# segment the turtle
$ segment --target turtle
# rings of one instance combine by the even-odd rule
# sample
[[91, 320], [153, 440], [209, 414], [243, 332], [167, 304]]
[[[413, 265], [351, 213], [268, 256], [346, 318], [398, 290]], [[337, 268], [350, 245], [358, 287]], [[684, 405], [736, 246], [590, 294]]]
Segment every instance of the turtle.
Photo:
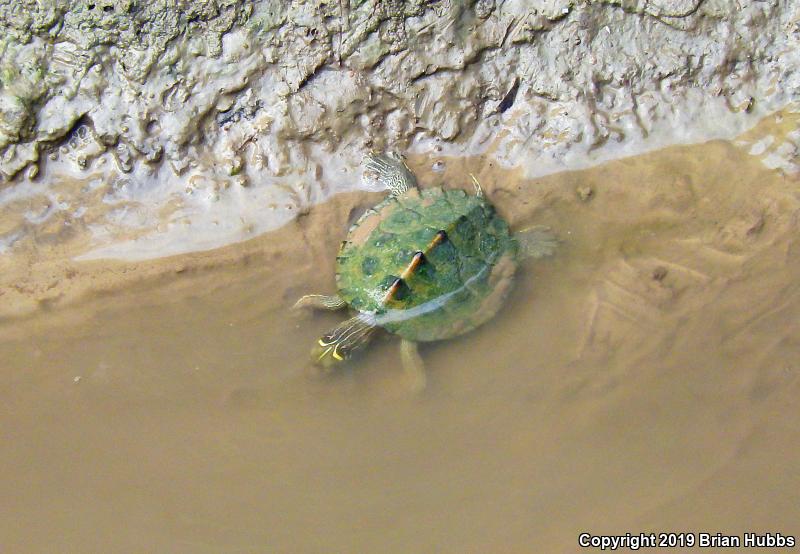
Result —
[[312, 362], [328, 371], [342, 364], [367, 345], [376, 330], [381, 328], [401, 338], [401, 359], [416, 388], [422, 388], [426, 382], [423, 365], [417, 343], [449, 339], [472, 331], [496, 315], [511, 289], [518, 264], [525, 257], [538, 258], [553, 254], [558, 241], [548, 228], [536, 227], [514, 234], [483, 193], [481, 186], [473, 175], [474, 195], [459, 188], [434, 187], [422, 189], [401, 156], [393, 153], [369, 154], [364, 165], [390, 193], [385, 199], [364, 213], [351, 227], [336, 256], [336, 283], [338, 291], [335, 295], [309, 294], [300, 298], [294, 307], [333, 310], [351, 309], [354, 315], [320, 338], [311, 350]]

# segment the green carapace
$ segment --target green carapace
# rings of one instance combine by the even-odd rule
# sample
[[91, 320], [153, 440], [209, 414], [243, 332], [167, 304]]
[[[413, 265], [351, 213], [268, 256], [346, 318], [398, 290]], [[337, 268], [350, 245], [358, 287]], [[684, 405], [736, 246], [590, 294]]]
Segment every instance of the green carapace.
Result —
[[540, 257], [552, 253], [556, 243], [554, 237], [544, 229], [538, 228], [512, 235], [506, 222], [486, 199], [475, 180], [475, 194], [468, 194], [460, 189], [431, 188], [420, 190], [412, 173], [400, 158], [384, 154], [369, 156], [366, 166], [391, 193], [387, 198], [365, 213], [351, 228], [338, 253], [336, 268], [337, 295], [306, 295], [296, 305], [333, 310], [349, 307], [355, 315], [319, 339], [312, 352], [314, 362], [327, 368], [345, 361], [367, 343], [375, 330], [382, 328], [401, 337], [401, 353], [404, 365], [418, 387], [424, 383], [424, 374], [415, 343], [447, 339], [471, 331], [491, 318], [498, 312], [511, 288], [518, 262], [522, 256]]

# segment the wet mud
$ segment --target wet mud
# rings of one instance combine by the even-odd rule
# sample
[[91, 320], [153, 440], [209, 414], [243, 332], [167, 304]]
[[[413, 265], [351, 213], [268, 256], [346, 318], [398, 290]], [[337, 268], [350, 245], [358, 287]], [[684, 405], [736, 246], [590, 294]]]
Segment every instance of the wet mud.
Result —
[[[178, 5], [171, 1], [116, 0], [78, 1], [0, 0], [0, 209], [21, 215], [19, 204], [32, 203], [30, 216], [0, 229], [0, 254], [35, 232], [52, 236], [63, 218], [73, 224], [67, 233], [92, 237], [86, 258], [146, 259], [225, 246], [278, 228], [300, 212], [339, 193], [361, 189], [358, 168], [371, 149], [490, 157], [507, 169], [522, 167], [529, 178], [582, 167], [667, 146], [736, 136], [770, 113], [800, 99], [799, 4], [795, 2], [500, 0], [454, 1], [194, 0]], [[788, 148], [798, 148], [800, 136], [787, 136]]]
[[691, 146], [677, 146], [591, 168], [530, 179], [487, 158], [410, 157], [421, 184], [471, 187], [470, 172], [514, 228], [547, 224], [562, 241], [555, 257], [522, 265], [508, 303], [491, 322], [464, 337], [422, 347], [429, 383], [423, 394], [412, 393], [401, 369], [397, 341], [384, 336], [348, 369], [324, 378], [312, 370], [307, 354], [316, 337], [342, 319], [342, 314], [297, 315], [288, 309], [302, 293], [334, 293], [334, 253], [350, 222], [382, 193], [340, 194], [274, 232], [218, 250], [144, 262], [53, 262], [51, 287], [40, 271], [2, 288], [0, 399], [0, 535], [9, 552], [98, 551], [242, 552], [419, 551], [567, 552], [577, 550], [578, 532], [612, 533], [670, 530], [798, 532], [800, 433], [796, 424], [800, 394], [800, 180], [763, 160], [772, 146], [756, 147], [766, 131], [779, 135], [775, 120], [755, 135]]

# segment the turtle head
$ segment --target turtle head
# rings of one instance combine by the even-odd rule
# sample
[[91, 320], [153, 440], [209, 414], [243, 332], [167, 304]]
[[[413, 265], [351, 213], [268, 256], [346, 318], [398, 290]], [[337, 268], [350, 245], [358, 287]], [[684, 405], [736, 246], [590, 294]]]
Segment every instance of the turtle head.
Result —
[[344, 366], [354, 353], [367, 344], [375, 327], [374, 321], [366, 314], [360, 314], [347, 320], [328, 333], [322, 336], [316, 343], [312, 349], [311, 356], [313, 363], [321, 367], [325, 370], [331, 370], [335, 368]]

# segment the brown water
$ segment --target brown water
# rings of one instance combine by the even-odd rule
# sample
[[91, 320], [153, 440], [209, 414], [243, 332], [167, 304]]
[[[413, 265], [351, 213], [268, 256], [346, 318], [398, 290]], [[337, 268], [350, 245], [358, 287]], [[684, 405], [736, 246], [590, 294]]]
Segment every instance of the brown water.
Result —
[[[341, 313], [296, 317], [287, 308], [304, 292], [333, 292], [333, 256], [350, 218], [381, 195], [342, 195], [277, 232], [220, 251], [116, 268], [115, 275], [136, 275], [122, 287], [91, 280], [93, 293], [64, 305], [41, 301], [32, 315], [0, 319], [0, 545], [5, 552], [575, 552], [579, 532], [606, 533], [677, 531], [800, 533], [800, 237], [800, 181], [769, 169], [731, 143], [714, 142], [699, 146], [677, 147], [579, 172], [564, 173], [528, 182], [476, 159], [448, 160], [444, 174], [426, 172], [433, 159], [412, 158], [422, 183], [468, 182], [467, 171], [475, 173], [496, 205], [518, 228], [532, 223], [550, 225], [564, 241], [555, 258], [523, 265], [509, 303], [489, 325], [463, 338], [422, 347], [430, 381], [423, 394], [412, 394], [401, 370], [396, 340], [380, 339], [352, 369], [324, 379], [308, 368], [307, 354], [314, 339], [342, 318]], [[77, 265], [52, 278], [54, 290], [103, 271], [98, 265]]]

